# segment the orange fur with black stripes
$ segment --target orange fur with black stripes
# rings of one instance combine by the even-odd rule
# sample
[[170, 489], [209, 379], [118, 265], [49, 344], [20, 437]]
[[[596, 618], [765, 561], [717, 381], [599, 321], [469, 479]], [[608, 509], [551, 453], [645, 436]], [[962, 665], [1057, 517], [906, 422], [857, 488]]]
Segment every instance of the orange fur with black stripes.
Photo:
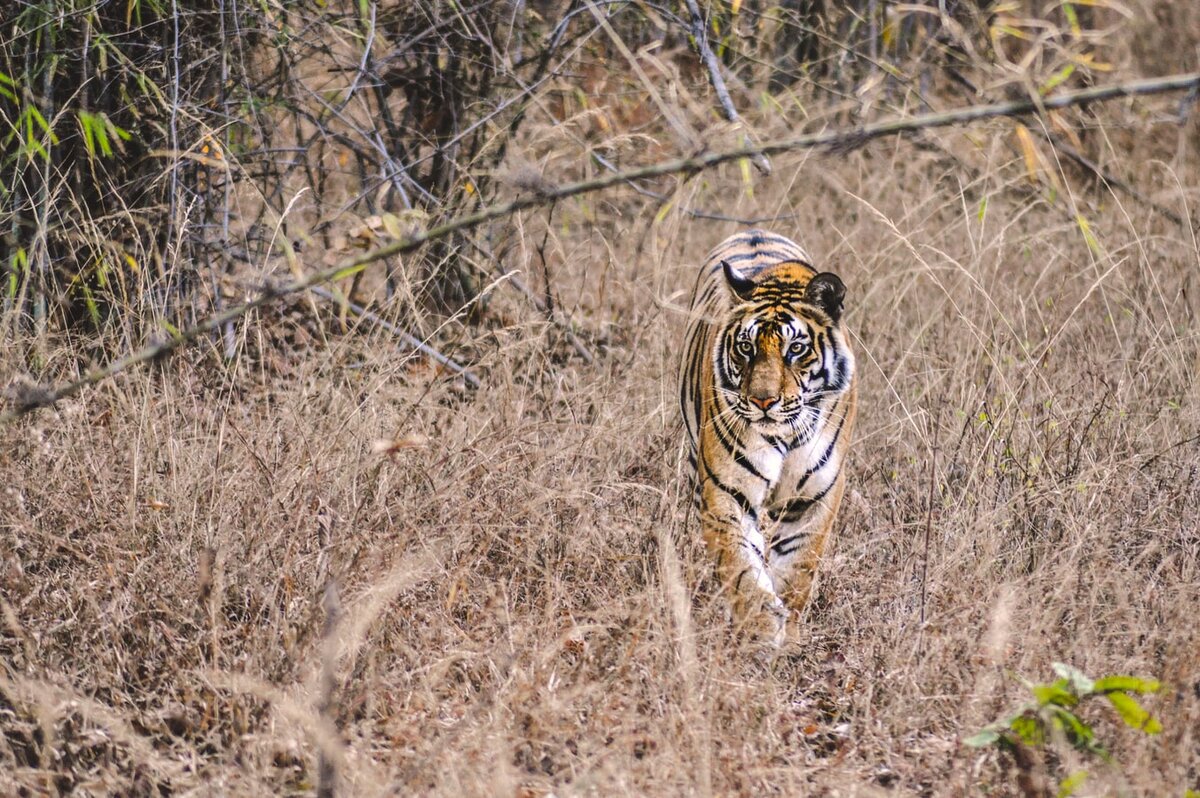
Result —
[[807, 603], [819, 562], [828, 542], [845, 486], [844, 461], [849, 448], [856, 409], [855, 363], [842, 322], [843, 283], [835, 274], [816, 271], [804, 250], [787, 238], [758, 229], [731, 236], [714, 250], [702, 268], [695, 287], [681, 369], [681, 403], [696, 472], [702, 532], [739, 627], [778, 645], [784, 638], [788, 617], [797, 617]]

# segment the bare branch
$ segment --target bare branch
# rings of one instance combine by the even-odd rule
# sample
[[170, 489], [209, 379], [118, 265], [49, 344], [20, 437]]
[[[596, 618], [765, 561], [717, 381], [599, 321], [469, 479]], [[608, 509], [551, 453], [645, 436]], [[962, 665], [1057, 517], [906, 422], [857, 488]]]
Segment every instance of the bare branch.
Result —
[[814, 148], [835, 152], [856, 148], [876, 138], [988, 119], [1037, 113], [1042, 109], [1061, 108], [1120, 98], [1190, 90], [1200, 85], [1200, 72], [1088, 88], [1034, 101], [1027, 99], [888, 120], [850, 131], [838, 131], [807, 135], [721, 152], [712, 152], [652, 164], [587, 180], [541, 187], [538, 191], [464, 215], [420, 233], [351, 258], [338, 265], [279, 286], [267, 287], [255, 298], [222, 311], [165, 340], [144, 347], [102, 367], [93, 368], [77, 379], [54, 388], [36, 387], [9, 390], [13, 408], [0, 415], [0, 424], [6, 424], [33, 410], [53, 404], [125, 370], [168, 353], [280, 297], [357, 274], [371, 263], [415, 250], [425, 244], [531, 207], [543, 206], [565, 198], [599, 191], [633, 180], [679, 174], [693, 174], [718, 165], [754, 156], [758, 151], [766, 155]]
[[[713, 88], [728, 120], [744, 129], [744, 124], [732, 101], [720, 70], [720, 66], [709, 44], [707, 36], [707, 27], [700, 13], [696, 0], [685, 0], [691, 19], [691, 31], [701, 58], [707, 68]], [[763, 175], [771, 175], [771, 164], [762, 153], [750, 156], [750, 160]], [[747, 148], [752, 144], [748, 132], [742, 141]]]

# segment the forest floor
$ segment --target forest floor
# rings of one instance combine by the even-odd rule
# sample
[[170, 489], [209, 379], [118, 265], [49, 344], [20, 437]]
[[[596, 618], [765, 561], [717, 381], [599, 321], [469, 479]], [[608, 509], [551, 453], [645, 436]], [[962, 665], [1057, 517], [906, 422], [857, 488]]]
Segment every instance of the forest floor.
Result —
[[[214, 344], [127, 373], [0, 430], [0, 793], [307, 794], [316, 788], [322, 758], [347, 795], [1016, 795], [1011, 762], [961, 741], [1024, 700], [1018, 676], [1045, 681], [1059, 660], [1093, 675], [1128, 673], [1162, 679], [1164, 692], [1145, 701], [1165, 730], [1153, 738], [1124, 727], [1107, 705], [1080, 708], [1113, 753], [1112, 763], [1052, 759], [1049, 772], [1091, 771], [1084, 794], [1175, 795], [1200, 787], [1200, 336], [1200, 254], [1194, 225], [1179, 225], [1140, 200], [1098, 188], [1067, 162], [1058, 189], [1032, 182], [1008, 120], [873, 144], [849, 154], [776, 157], [774, 176], [746, 182], [737, 165], [693, 177], [661, 214], [617, 191], [514, 217], [512, 267], [574, 323], [590, 362], [520, 294], [498, 284], [482, 318], [440, 332], [482, 378], [477, 390], [404, 350], [389, 333], [305, 299], [253, 316], [237, 328], [244, 357], [226, 364]], [[693, 217], [691, 209], [751, 220], [797, 239], [844, 282], [862, 384], [847, 497], [800, 644], [767, 661], [738, 647], [712, 583], [685, 485], [675, 379], [687, 292], [708, 250], [743, 224]], [[1106, 133], [1154, 202], [1195, 220], [1200, 201], [1196, 119], [1182, 129], [1166, 119]]]

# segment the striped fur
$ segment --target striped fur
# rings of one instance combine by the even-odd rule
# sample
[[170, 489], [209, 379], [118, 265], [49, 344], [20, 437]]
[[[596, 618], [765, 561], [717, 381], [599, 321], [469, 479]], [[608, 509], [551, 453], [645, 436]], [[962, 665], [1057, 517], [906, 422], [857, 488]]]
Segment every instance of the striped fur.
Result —
[[787, 238], [760, 230], [749, 230], [728, 238], [713, 251], [699, 273], [693, 296], [681, 367], [680, 399], [696, 475], [703, 536], [739, 626], [778, 645], [783, 639], [788, 618], [804, 608], [846, 484], [842, 465], [849, 447], [856, 408], [854, 360], [840, 316], [844, 286], [835, 275], [815, 271], [806, 252]]

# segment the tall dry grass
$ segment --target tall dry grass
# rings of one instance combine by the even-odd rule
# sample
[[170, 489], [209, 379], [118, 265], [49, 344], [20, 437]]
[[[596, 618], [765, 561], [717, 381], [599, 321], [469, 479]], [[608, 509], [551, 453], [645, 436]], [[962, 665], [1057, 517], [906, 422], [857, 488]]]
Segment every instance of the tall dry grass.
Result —
[[[770, 180], [725, 167], [686, 181], [664, 203], [627, 190], [519, 215], [501, 230], [507, 259], [550, 315], [502, 281], [481, 313], [437, 320], [439, 344], [472, 364], [484, 384], [475, 391], [399, 346], [389, 332], [304, 299], [264, 313], [237, 327], [239, 358], [225, 362], [223, 340], [114, 379], [0, 432], [0, 793], [306, 794], [317, 790], [322, 761], [339, 794], [520, 795], [911, 795], [1018, 794], [1010, 762], [960, 742], [1021, 699], [1014, 673], [1041, 679], [1057, 659], [1092, 673], [1130, 672], [1162, 678], [1167, 690], [1147, 702], [1166, 731], [1146, 738], [1099, 711], [1095, 720], [1116, 764], [1049, 759], [1052, 776], [1088, 766], [1088, 794], [1178, 795], [1200, 787], [1200, 531], [1196, 209], [1200, 202], [1196, 115], [1180, 128], [1174, 101], [1148, 100], [1088, 110], [1075, 124], [1094, 157], [1140, 190], [1142, 200], [1105, 187], [1036, 138], [1036, 169], [1011, 121], [878, 143], [836, 157], [775, 157]], [[683, 480], [674, 380], [686, 293], [705, 252], [741, 224], [696, 217], [689, 209], [751, 220], [796, 237], [845, 282], [863, 384], [848, 496], [802, 644], [767, 662], [738, 648], [713, 589]], [[553, 180], [602, 132], [593, 109], [558, 125], [532, 118], [514, 141], [511, 180], [535, 163]], [[1111, 37], [1118, 74], [1146, 72], [1155, 31], [1133, 19]], [[629, 158], [671, 134], [651, 124], [603, 141]], [[799, 97], [753, 117], [763, 135], [793, 127], [805, 109]], [[690, 125], [711, 125], [710, 106], [683, 98]], [[74, 341], [64, 335], [48, 356], [70, 360]]]

